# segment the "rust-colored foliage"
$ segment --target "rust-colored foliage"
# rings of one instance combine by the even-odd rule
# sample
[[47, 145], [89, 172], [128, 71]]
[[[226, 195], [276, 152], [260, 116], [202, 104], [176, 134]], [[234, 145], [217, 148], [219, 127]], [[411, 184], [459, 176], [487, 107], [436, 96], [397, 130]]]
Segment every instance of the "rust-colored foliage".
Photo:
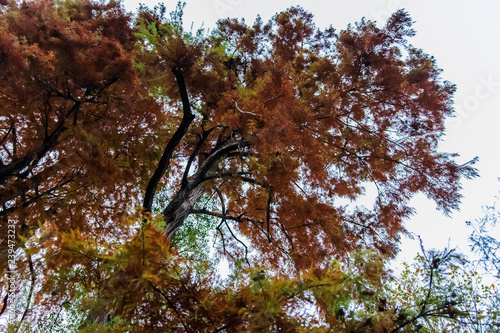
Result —
[[[59, 228], [90, 232], [100, 234], [112, 225], [112, 221], [135, 201], [148, 173], [143, 164], [155, 157], [154, 143], [161, 130], [163, 117], [160, 106], [148, 96], [147, 88], [139, 80], [133, 68], [134, 39], [129, 16], [121, 11], [117, 3], [104, 5], [87, 1], [67, 2], [56, 6], [52, 0], [20, 3], [11, 2], [2, 9], [0, 32], [0, 113], [1, 130], [0, 193], [2, 224], [2, 234], [7, 234], [7, 221], [15, 224], [15, 230], [26, 237], [47, 219], [55, 219]], [[6, 243], [2, 241], [2, 251], [6, 250]], [[2, 271], [6, 264], [2, 261]]]
[[[414, 193], [422, 192], [434, 200], [440, 209], [446, 212], [457, 207], [459, 200], [459, 180], [461, 175], [471, 175], [470, 167], [456, 165], [450, 155], [437, 152], [436, 145], [443, 132], [443, 119], [452, 112], [450, 99], [455, 87], [437, 77], [439, 73], [432, 58], [406, 44], [405, 38], [413, 34], [409, 17], [402, 11], [395, 13], [384, 28], [377, 28], [372, 22], [363, 22], [337, 34], [333, 30], [319, 31], [314, 28], [311, 15], [297, 7], [275, 16], [267, 25], [259, 21], [250, 27], [236, 20], [223, 20], [211, 37], [186, 38], [173, 21], [162, 25], [151, 13], [139, 20], [140, 35], [144, 40], [140, 58], [173, 104], [179, 102], [176, 79], [181, 72], [189, 95], [184, 102], [184, 128], [186, 139], [178, 142], [179, 155], [187, 156], [182, 163], [172, 164], [168, 176], [172, 199], [169, 203], [157, 203], [165, 217], [167, 235], [173, 235], [189, 213], [206, 214], [237, 222], [237, 227], [262, 253], [263, 258], [291, 257], [297, 267], [301, 268], [335, 255], [345, 255], [360, 247], [375, 247], [387, 254], [393, 253], [397, 237], [404, 229], [402, 221], [413, 212], [407, 204]], [[340, 198], [357, 199], [364, 193], [366, 187], [376, 188], [378, 195], [372, 209], [349, 212], [336, 202]], [[195, 208], [195, 203], [205, 193], [218, 199], [223, 210], [215, 212]], [[180, 118], [178, 111], [171, 116]]]
[[[333, 258], [344, 259], [362, 249], [373, 248], [386, 258], [396, 253], [398, 236], [405, 232], [403, 222], [413, 212], [407, 203], [416, 192], [424, 193], [446, 213], [458, 207], [461, 177], [474, 176], [474, 168], [454, 163], [453, 155], [437, 152], [437, 142], [443, 134], [443, 120], [452, 113], [451, 98], [455, 86], [441, 80], [433, 58], [406, 44], [406, 38], [413, 35], [410, 17], [403, 11], [396, 12], [382, 29], [367, 20], [341, 31], [315, 29], [311, 15], [297, 6], [277, 15], [266, 25], [258, 19], [252, 27], [233, 19], [222, 20], [210, 35], [183, 32], [180, 9], [168, 20], [162, 7], [155, 11], [142, 8], [135, 22], [114, 2], [105, 4], [84, 0], [57, 2], [42, 0], [19, 3], [11, 2], [1, 8], [0, 29], [0, 197], [3, 235], [14, 223], [19, 246], [26, 251], [17, 253], [18, 262], [34, 263], [38, 278], [34, 301], [42, 312], [75, 297], [81, 289], [97, 302], [83, 305], [88, 310], [87, 325], [105, 325], [112, 317], [124, 319], [131, 330], [149, 331], [230, 331], [263, 329], [291, 332], [315, 323], [290, 314], [312, 298], [306, 291], [326, 286], [322, 292], [312, 292], [325, 322], [336, 328], [341, 323], [330, 307], [341, 293], [340, 269], [327, 270]], [[267, 267], [277, 275], [269, 291], [258, 281], [247, 281], [227, 289], [216, 289], [214, 279], [196, 275], [195, 264], [170, 248], [170, 240], [190, 216], [207, 216], [218, 220], [212, 239], [219, 245], [217, 256]], [[376, 190], [373, 207], [346, 208], [345, 202], [362, 198], [366, 187]], [[382, 273], [360, 272], [361, 277], [375, 283]], [[8, 243], [2, 239], [1, 252], [8, 254]], [[4, 277], [9, 266], [2, 260], [0, 268]], [[201, 269], [213, 273], [214, 267]], [[306, 279], [298, 278], [307, 270]]]

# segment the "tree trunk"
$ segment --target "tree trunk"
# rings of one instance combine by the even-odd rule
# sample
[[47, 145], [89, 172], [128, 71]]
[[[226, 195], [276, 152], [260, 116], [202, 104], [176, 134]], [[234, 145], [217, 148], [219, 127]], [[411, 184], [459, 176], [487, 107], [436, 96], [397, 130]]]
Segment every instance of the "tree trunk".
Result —
[[173, 237], [175, 233], [182, 225], [184, 221], [190, 213], [192, 209], [204, 192], [203, 185], [201, 182], [195, 182], [195, 180], [188, 180], [187, 185], [181, 188], [163, 211], [164, 219], [166, 223], [165, 230], [165, 234], [170, 237]]

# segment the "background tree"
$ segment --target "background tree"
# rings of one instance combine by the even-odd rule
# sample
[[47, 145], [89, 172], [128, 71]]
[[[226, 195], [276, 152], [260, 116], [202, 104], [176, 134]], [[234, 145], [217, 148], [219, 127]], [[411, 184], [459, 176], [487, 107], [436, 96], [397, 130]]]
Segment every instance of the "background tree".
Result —
[[[441, 80], [433, 58], [407, 44], [406, 39], [414, 34], [408, 14], [398, 10], [382, 28], [366, 20], [337, 33], [331, 28], [322, 31], [314, 27], [312, 15], [295, 6], [264, 23], [258, 18], [252, 27], [233, 19], [221, 20], [213, 33], [183, 31], [181, 5], [167, 18], [165, 6], [140, 10], [133, 24], [117, 3], [35, 1], [20, 4], [12, 2], [3, 7], [1, 31], [2, 83], [2, 187], [4, 230], [14, 221], [21, 250], [16, 252], [17, 274], [30, 281], [29, 287], [17, 286], [17, 291], [25, 296], [24, 309], [19, 315], [17, 328], [42, 323], [49, 314], [58, 319], [62, 308], [86, 314], [79, 327], [83, 330], [161, 331], [316, 330], [342, 329], [362, 332], [374, 328], [388, 330], [395, 322], [391, 312], [376, 309], [374, 298], [384, 279], [383, 261], [397, 252], [397, 242], [412, 211], [408, 203], [414, 193], [425, 193], [445, 214], [458, 207], [461, 178], [476, 175], [470, 164], [456, 165], [451, 154], [437, 152], [437, 142], [443, 134], [443, 120], [452, 113], [451, 98], [455, 87]], [[235, 280], [219, 288], [213, 257], [229, 259]], [[218, 253], [190, 251], [196, 262], [184, 255], [200, 236], [215, 242]], [[354, 201], [365, 195], [367, 187], [376, 190], [373, 207], [345, 206], [345, 198]], [[319, 310], [316, 319], [298, 310], [305, 304]], [[4, 292], [4, 311], [8, 304], [9, 291]]]
[[500, 214], [497, 205], [499, 199], [497, 196], [494, 204], [483, 207], [484, 215], [476, 219], [477, 220], [466, 222], [473, 230], [469, 238], [471, 245], [471, 250], [475, 252], [479, 257], [478, 260], [482, 268], [488, 273], [496, 277], [497, 279], [500, 278], [500, 238], [493, 236], [498, 234], [498, 221]]
[[392, 332], [464, 332], [468, 331], [481, 332], [496, 332], [500, 324], [498, 320], [500, 313], [498, 309], [498, 284], [484, 281], [475, 264], [454, 250], [433, 251], [426, 251], [422, 248], [423, 253], [417, 256], [412, 264], [404, 263], [402, 272], [394, 276], [393, 281], [387, 289], [386, 297], [388, 310], [393, 311], [395, 320]]

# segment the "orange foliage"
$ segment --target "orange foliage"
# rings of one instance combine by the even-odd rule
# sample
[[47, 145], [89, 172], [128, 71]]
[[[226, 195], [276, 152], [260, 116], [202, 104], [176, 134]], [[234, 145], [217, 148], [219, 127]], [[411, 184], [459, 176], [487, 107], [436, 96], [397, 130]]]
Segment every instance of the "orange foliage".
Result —
[[[170, 240], [190, 215], [206, 215], [220, 220], [215, 238], [223, 255], [231, 259], [252, 252], [251, 264], [264, 265], [284, 276], [295, 277], [312, 266], [319, 273], [335, 258], [345, 258], [359, 249], [374, 248], [387, 257], [396, 253], [398, 237], [405, 231], [403, 223], [413, 212], [408, 202], [417, 191], [426, 194], [446, 213], [459, 206], [460, 178], [474, 176], [474, 168], [454, 163], [453, 155], [436, 151], [445, 118], [452, 113], [451, 98], [455, 86], [441, 80], [433, 59], [405, 42], [413, 33], [409, 16], [400, 10], [381, 28], [366, 20], [340, 32], [315, 29], [311, 15], [297, 6], [278, 14], [267, 25], [258, 20], [252, 27], [233, 19], [221, 20], [212, 35], [191, 35], [184, 32], [179, 17], [166, 20], [161, 11], [142, 9], [135, 22], [114, 2], [105, 4], [84, 0], [60, 2], [41, 0], [20, 3], [10, 2], [0, 10], [0, 168], [1, 234], [7, 234], [8, 222], [14, 225], [20, 244], [40, 254], [35, 267], [45, 286], [39, 288], [36, 303], [54, 305], [42, 297], [55, 288], [72, 299], [77, 283], [103, 303], [92, 306], [88, 320], [100, 324], [106, 311], [130, 320], [134, 326], [171, 332], [199, 330], [202, 324], [231, 331], [262, 328], [272, 322], [285, 331], [293, 331], [292, 319], [279, 310], [271, 321], [255, 305], [255, 314], [249, 304], [271, 301], [252, 299], [248, 284], [235, 294], [214, 291], [211, 279], [197, 279], [189, 261], [170, 248]], [[343, 199], [359, 200], [368, 186], [377, 190], [373, 207], [346, 209]], [[56, 278], [65, 267], [81, 267], [84, 271], [68, 275], [61, 286]], [[150, 224], [163, 219], [163, 231], [154, 230]], [[209, 210], [200, 199], [209, 197], [215, 209]], [[8, 253], [8, 243], [2, 239], [0, 251]], [[8, 263], [1, 261], [0, 269], [4, 277]], [[43, 227], [52, 230], [41, 235]]]

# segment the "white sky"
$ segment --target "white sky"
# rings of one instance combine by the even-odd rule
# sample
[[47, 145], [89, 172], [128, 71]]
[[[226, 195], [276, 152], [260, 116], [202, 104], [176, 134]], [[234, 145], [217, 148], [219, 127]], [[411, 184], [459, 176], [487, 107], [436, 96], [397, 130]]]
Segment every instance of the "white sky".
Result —
[[[443, 215], [435, 209], [434, 203], [419, 195], [412, 201], [418, 213], [407, 222], [407, 229], [423, 238], [425, 249], [436, 248], [441, 249], [449, 244], [464, 251], [468, 250], [467, 239], [470, 231], [464, 223], [481, 215], [481, 206], [493, 203], [495, 197], [500, 191], [500, 161], [497, 146], [500, 142], [500, 109], [500, 21], [497, 16], [500, 11], [500, 1], [494, 0], [391, 0], [318, 1], [262, 0], [187, 0], [183, 20], [188, 28], [192, 22], [194, 31], [200, 27], [213, 28], [218, 19], [228, 17], [244, 18], [250, 25], [259, 13], [265, 22], [276, 13], [294, 5], [299, 5], [314, 14], [317, 27], [323, 28], [331, 25], [338, 30], [365, 17], [383, 24], [390, 14], [400, 8], [405, 8], [415, 22], [413, 27], [417, 33], [409, 42], [436, 58], [438, 66], [443, 69], [442, 78], [456, 84], [458, 89], [455, 95], [456, 118], [448, 121], [447, 134], [440, 147], [441, 151], [460, 153], [459, 163], [463, 163], [478, 155], [480, 178], [464, 182], [463, 199], [460, 212], [455, 212], [450, 218]], [[406, 239], [402, 244], [402, 259], [411, 259], [419, 250], [419, 242]], [[128, 11], [135, 11], [140, 2], [152, 7], [156, 4], [156, 0], [125, 0], [124, 4]], [[175, 10], [176, 0], [164, 1], [168, 11]]]

